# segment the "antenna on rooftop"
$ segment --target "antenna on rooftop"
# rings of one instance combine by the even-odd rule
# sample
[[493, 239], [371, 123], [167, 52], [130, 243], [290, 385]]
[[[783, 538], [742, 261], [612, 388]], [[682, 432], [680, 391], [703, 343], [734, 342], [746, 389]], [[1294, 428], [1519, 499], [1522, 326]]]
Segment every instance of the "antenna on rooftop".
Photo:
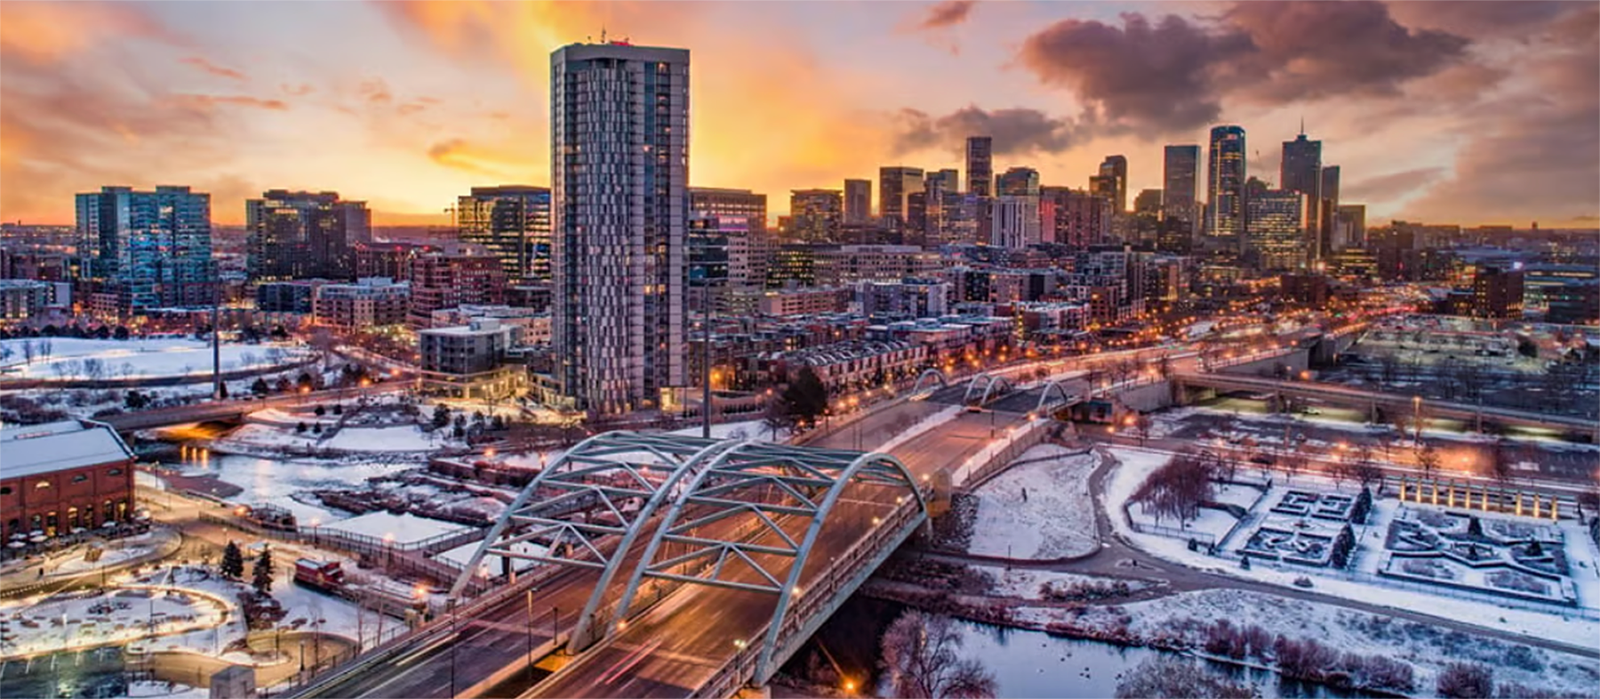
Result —
[[1305, 135], [1305, 130], [1304, 117], [1305, 116], [1301, 115], [1300, 120], [1300, 124], [1299, 135]]
[[603, 24], [601, 34], [601, 43], [606, 43], [607, 33], [606, 29]]

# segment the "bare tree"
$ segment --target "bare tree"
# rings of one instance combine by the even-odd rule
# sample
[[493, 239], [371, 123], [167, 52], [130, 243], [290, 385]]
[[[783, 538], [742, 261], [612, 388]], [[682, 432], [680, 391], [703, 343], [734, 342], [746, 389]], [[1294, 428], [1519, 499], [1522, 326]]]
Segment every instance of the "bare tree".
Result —
[[1176, 454], [1165, 464], [1151, 473], [1135, 492], [1132, 499], [1143, 504], [1145, 511], [1155, 516], [1159, 520], [1166, 515], [1181, 520], [1188, 520], [1197, 516], [1201, 503], [1212, 499], [1215, 462], [1208, 458], [1189, 452]]
[[995, 677], [974, 659], [960, 659], [957, 654], [962, 644], [960, 633], [949, 617], [930, 615], [920, 611], [908, 610], [892, 622], [882, 638], [880, 665], [888, 681], [891, 696], [920, 699], [975, 699], [995, 696], [998, 688]]
[[23, 356], [26, 364], [30, 365], [38, 353], [33, 339], [26, 339], [20, 345]]
[[107, 369], [105, 361], [98, 358], [89, 357], [82, 360], [82, 373], [85, 378], [93, 381], [97, 381], [103, 378], [106, 374]]
[[1297, 448], [1288, 449], [1279, 462], [1285, 472], [1290, 480], [1298, 473], [1304, 470], [1309, 461], [1306, 455]]
[[1433, 444], [1424, 440], [1414, 451], [1418, 467], [1422, 471], [1424, 478], [1431, 479], [1439, 466], [1441, 458]]
[[1144, 446], [1153, 425], [1153, 419], [1149, 414], [1141, 413], [1135, 418], [1135, 428], [1140, 440], [1140, 445]]
[[1247, 684], [1238, 684], [1210, 672], [1191, 660], [1162, 656], [1146, 660], [1131, 670], [1119, 681], [1114, 696], [1120, 699], [1257, 699], [1260, 695], [1256, 688]]
[[1514, 469], [1516, 458], [1515, 450], [1505, 436], [1499, 436], [1489, 450], [1489, 459], [1490, 475], [1503, 486], [1509, 485], [1514, 475]]
[[1381, 481], [1383, 477], [1382, 469], [1375, 462], [1372, 447], [1364, 443], [1356, 447], [1352, 473], [1354, 477], [1364, 488], [1368, 488], [1372, 485]]

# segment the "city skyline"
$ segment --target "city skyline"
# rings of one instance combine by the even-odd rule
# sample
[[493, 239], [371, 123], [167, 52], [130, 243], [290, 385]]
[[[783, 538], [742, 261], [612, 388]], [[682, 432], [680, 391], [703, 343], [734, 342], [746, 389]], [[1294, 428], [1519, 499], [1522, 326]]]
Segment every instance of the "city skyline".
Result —
[[[785, 212], [789, 190], [841, 187], [845, 178], [874, 179], [879, 167], [959, 168], [964, 182], [966, 137], [994, 136], [994, 170], [1034, 167], [1045, 185], [1084, 188], [1106, 155], [1128, 157], [1128, 191], [1161, 187], [1163, 146], [1203, 142], [1211, 125], [1237, 123], [1250, 134], [1249, 173], [1276, 181], [1277, 144], [1304, 130], [1325, 145], [1324, 161], [1343, 166], [1343, 200], [1367, 204], [1369, 219], [1593, 227], [1600, 188], [1597, 9], [1581, 3], [1361, 3], [1222, 6], [1164, 3], [1061, 5], [956, 2], [920, 4], [691, 4], [305, 4], [289, 17], [256, 6], [8, 3], [1, 7], [0, 212], [5, 221], [71, 223], [73, 195], [113, 182], [143, 189], [174, 182], [211, 194], [216, 223], [243, 224], [246, 200], [274, 188], [338, 191], [372, 206], [374, 224], [446, 223], [446, 208], [476, 185], [549, 185], [548, 50], [608, 33], [644, 45], [685, 47], [699, 55], [692, 119], [693, 186], [747, 188], [773, 196], [772, 217]], [[315, 56], [283, 47], [290, 32], [329, 48]], [[1170, 46], [1171, 54], [1140, 61], [1146, 42]], [[1314, 26], [1335, 28], [1316, 40], [1289, 41]]]

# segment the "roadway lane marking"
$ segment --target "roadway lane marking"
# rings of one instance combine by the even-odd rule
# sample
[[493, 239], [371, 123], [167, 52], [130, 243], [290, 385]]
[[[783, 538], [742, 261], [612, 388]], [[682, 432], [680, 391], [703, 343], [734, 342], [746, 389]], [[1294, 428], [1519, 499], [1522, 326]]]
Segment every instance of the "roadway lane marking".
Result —
[[662, 638], [651, 643], [637, 648], [632, 651], [616, 664], [601, 677], [601, 684], [611, 684], [624, 673], [636, 666], [646, 658], [652, 652], [664, 643], [666, 639]]

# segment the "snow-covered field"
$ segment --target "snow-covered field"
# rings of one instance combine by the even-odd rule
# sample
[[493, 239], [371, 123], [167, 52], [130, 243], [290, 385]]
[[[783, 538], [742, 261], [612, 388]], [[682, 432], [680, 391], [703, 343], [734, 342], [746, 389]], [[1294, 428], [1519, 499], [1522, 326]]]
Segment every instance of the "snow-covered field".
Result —
[[[763, 420], [749, 420], [745, 421], [716, 424], [711, 425], [711, 437], [717, 439], [751, 439], [782, 442], [787, 440], [790, 431], [786, 428], [778, 429], [775, 435], [773, 430], [765, 425]], [[672, 431], [670, 434], [700, 437], [703, 427], [696, 426]]]
[[[148, 378], [210, 373], [213, 354], [208, 343], [191, 339], [133, 339], [122, 341], [55, 337], [5, 340], [0, 342], [0, 364], [20, 377], [43, 379], [72, 379], [91, 378], [83, 362], [87, 359], [100, 361], [104, 370], [97, 378]], [[270, 366], [266, 355], [282, 353], [279, 364], [301, 358], [306, 350], [289, 346], [269, 345], [225, 344], [220, 348], [222, 370], [227, 371]], [[28, 342], [37, 347], [43, 342], [49, 342], [50, 352], [48, 357], [35, 356], [31, 363], [26, 361], [23, 344]]]
[[[115, 566], [125, 561], [154, 552], [162, 543], [153, 532], [137, 536], [75, 548], [72, 555], [55, 567], [52, 573], [57, 575], [77, 573]], [[100, 547], [101, 553], [95, 561], [87, 560], [90, 546]]]
[[198, 688], [156, 680], [136, 680], [128, 683], [128, 692], [125, 696], [131, 699], [208, 699], [210, 693], [208, 688]]
[[283, 507], [294, 513], [301, 523], [310, 524], [314, 519], [328, 524], [341, 516], [322, 507], [294, 500], [294, 494], [319, 488], [359, 487], [369, 478], [393, 473], [415, 467], [411, 462], [387, 463], [374, 459], [349, 459], [336, 461], [306, 460], [287, 461], [238, 455], [226, 455], [210, 459], [202, 464], [192, 464], [181, 472], [187, 475], [210, 475], [242, 488], [243, 492], [230, 500], [242, 504], [269, 503]]
[[994, 595], [1031, 600], [1044, 599], [1042, 592], [1045, 585], [1050, 585], [1059, 591], [1074, 587], [1109, 586], [1119, 582], [1127, 585], [1130, 592], [1150, 587], [1151, 583], [1137, 580], [1116, 579], [1045, 570], [1014, 568], [1009, 569], [997, 566], [971, 566], [976, 570], [986, 573], [996, 581], [991, 590]]
[[321, 447], [343, 451], [380, 452], [425, 451], [434, 449], [443, 444], [443, 431], [432, 434], [424, 433], [418, 426], [412, 425], [369, 428], [344, 428], [332, 437], [321, 443]]
[[322, 530], [333, 530], [368, 536], [380, 539], [390, 539], [398, 545], [419, 541], [443, 534], [465, 530], [463, 525], [406, 514], [395, 515], [385, 511], [376, 511], [324, 525]]
[[14, 657], [54, 651], [73, 650], [127, 641], [144, 637], [173, 635], [216, 627], [227, 618], [231, 604], [226, 598], [172, 587], [114, 589], [89, 593], [73, 593], [36, 600], [0, 603], [0, 631], [7, 640], [0, 642], [0, 657]]
[[[1569, 613], [1545, 612], [1455, 596], [1416, 585], [1400, 585], [1372, 576], [1383, 557], [1377, 554], [1384, 527], [1399, 505], [1389, 498], [1376, 500], [1369, 524], [1357, 530], [1360, 545], [1352, 559], [1353, 574], [1340, 574], [1324, 569], [1289, 564], [1275, 565], [1257, 561], [1249, 570], [1242, 570], [1236, 561], [1188, 550], [1185, 541], [1131, 531], [1119, 510], [1148, 474], [1166, 462], [1171, 454], [1143, 449], [1117, 447], [1110, 450], [1121, 464], [1107, 481], [1104, 504], [1118, 533], [1139, 548], [1158, 557], [1196, 569], [1293, 588], [1296, 578], [1309, 577], [1314, 580], [1314, 590], [1323, 594], [1442, 617], [1519, 634], [1592, 647], [1600, 637], [1600, 621], [1595, 620], [1593, 610], [1600, 601], [1589, 594], [1600, 591], [1600, 574], [1595, 567], [1594, 547], [1576, 532], [1568, 533], [1569, 542], [1578, 537], [1577, 547], [1569, 545], [1568, 554], [1584, 556], [1573, 561], [1581, 601], [1591, 618]], [[1294, 487], [1306, 488], [1314, 479], [1300, 476]]]
[[1094, 517], [1094, 504], [1089, 492], [1088, 478], [1100, 461], [1093, 453], [1075, 453], [1059, 445], [1043, 444], [1028, 449], [1013, 463], [1033, 461], [1012, 466], [977, 489], [978, 506], [968, 553], [978, 555], [1030, 559], [1055, 559], [1086, 554], [1098, 547]]

